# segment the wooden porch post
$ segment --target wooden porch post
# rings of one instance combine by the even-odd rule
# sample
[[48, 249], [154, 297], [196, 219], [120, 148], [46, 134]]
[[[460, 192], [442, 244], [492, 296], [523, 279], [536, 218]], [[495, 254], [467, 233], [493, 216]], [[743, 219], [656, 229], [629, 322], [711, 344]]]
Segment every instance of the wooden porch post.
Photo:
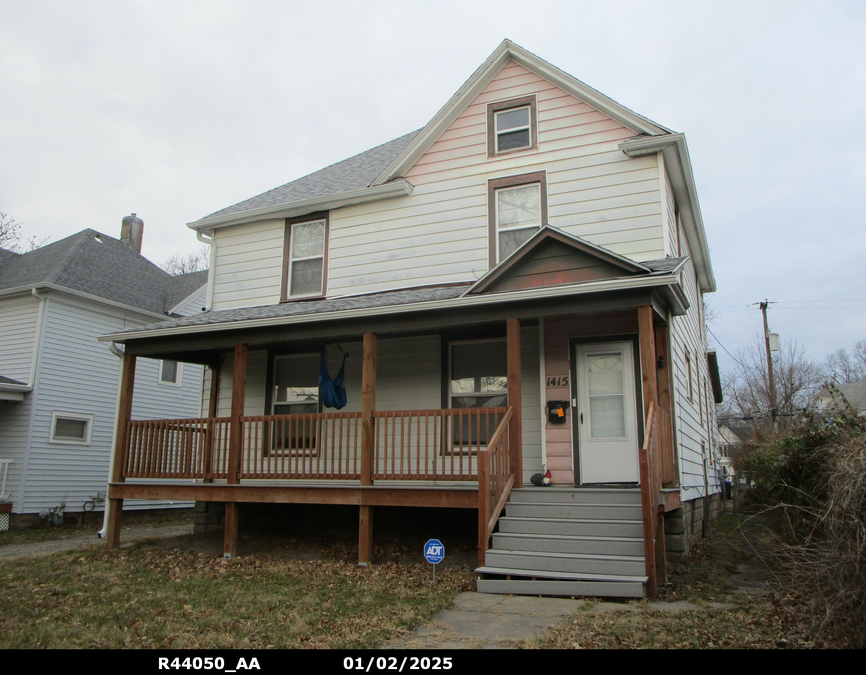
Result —
[[644, 419], [645, 421], [651, 404], [658, 406], [658, 395], [657, 372], [654, 329], [653, 324], [653, 308], [649, 305], [638, 306], [639, 339], [643, 395]]
[[[231, 416], [231, 430], [228, 460], [227, 484], [238, 484], [240, 480], [243, 435], [242, 418], [244, 412], [248, 349], [246, 344], [236, 344], [234, 353]], [[224, 545], [224, 558], [234, 558], [237, 554], [238, 524], [238, 517], [239, 505], [235, 502], [227, 502], [225, 514]]]
[[521, 377], [521, 344], [519, 319], [507, 319], [507, 357], [508, 405], [513, 408], [513, 415], [511, 420], [509, 444], [511, 469], [514, 476], [514, 488], [520, 488], [523, 484], [522, 461], [522, 409], [521, 398], [522, 394]]
[[203, 466], [205, 476], [204, 482], [213, 483], [213, 457], [215, 442], [215, 424], [214, 419], [216, 419], [218, 400], [220, 365], [210, 367], [211, 377], [208, 404], [208, 410], [207, 431], [205, 439]]
[[[124, 357], [117, 425], [117, 435], [115, 441], [115, 454], [111, 482], [116, 483], [124, 482], [124, 469], [126, 464], [129, 422], [131, 417], [136, 363], [136, 356], [126, 353]], [[122, 517], [123, 499], [110, 499], [111, 506], [107, 531], [107, 548], [111, 550], [119, 546]]]
[[673, 419], [672, 410], [670, 354], [668, 344], [669, 326], [663, 325], [655, 328], [655, 349], [657, 358], [663, 358], [663, 362], [657, 370], [658, 408], [667, 414], [670, 428], [664, 429], [665, 433], [661, 437], [665, 441], [661, 451], [661, 472], [663, 485], [672, 486], [676, 485], [677, 480], [675, 455], [672, 426]]
[[[362, 429], [361, 442], [360, 486], [372, 486], [375, 436], [375, 422], [374, 417], [376, 397], [377, 355], [377, 336], [373, 333], [364, 333], [363, 344], [361, 420]], [[368, 565], [372, 557], [372, 535], [373, 521], [372, 506], [361, 504], [359, 516], [359, 564]]]

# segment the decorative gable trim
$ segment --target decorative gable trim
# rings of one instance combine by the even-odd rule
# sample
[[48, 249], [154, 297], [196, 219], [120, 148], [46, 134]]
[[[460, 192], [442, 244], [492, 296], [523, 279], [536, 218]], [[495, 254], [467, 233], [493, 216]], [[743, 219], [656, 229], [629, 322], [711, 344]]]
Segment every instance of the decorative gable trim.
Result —
[[[652, 273], [650, 268], [630, 260], [613, 252], [566, 233], [549, 225], [545, 225], [510, 256], [482, 277], [466, 291], [464, 295], [474, 295], [496, 291], [496, 287], [523, 268], [540, 253], [552, 245], [558, 245], [584, 258], [589, 257], [601, 265], [615, 270], [615, 276], [627, 276]], [[547, 285], [554, 285], [578, 283], [582, 281], [595, 281], [599, 277], [588, 277], [584, 279], [568, 278], [556, 283]], [[501, 290], [518, 290], [521, 288], [509, 288]], [[529, 283], [526, 288], [533, 287]], [[546, 274], [543, 270], [539, 274]]]
[[404, 175], [481, 92], [506, 64], [512, 60], [635, 132], [651, 136], [670, 134], [672, 131], [630, 110], [591, 87], [516, 44], [506, 39], [473, 74], [393, 162], [371, 185], [379, 185]]

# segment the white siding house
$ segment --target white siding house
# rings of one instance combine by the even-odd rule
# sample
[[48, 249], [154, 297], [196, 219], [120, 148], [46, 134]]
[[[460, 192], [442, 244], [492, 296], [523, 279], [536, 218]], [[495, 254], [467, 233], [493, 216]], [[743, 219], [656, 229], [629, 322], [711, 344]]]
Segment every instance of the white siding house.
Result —
[[[114, 434], [122, 351], [115, 353], [97, 338], [102, 334], [149, 324], [160, 317], [183, 316], [201, 311], [205, 303], [207, 272], [172, 278], [126, 244], [90, 229], [23, 255], [4, 251], [0, 259], [0, 459], [7, 465], [4, 495], [0, 497], [22, 523], [49, 509], [61, 509], [68, 513], [82, 512], [85, 502], [94, 501], [95, 510], [103, 510]], [[201, 408], [202, 366], [186, 363], [163, 371], [160, 361], [142, 360], [134, 414], [142, 418], [195, 417]], [[169, 499], [129, 504], [132, 509], [171, 505]]]
[[[654, 592], [656, 569], [648, 550], [665, 545], [664, 522], [669, 523], [668, 553], [684, 554], [689, 541], [676, 524], [719, 492], [712, 452], [714, 426], [703, 297], [716, 288], [685, 137], [630, 110], [509, 41], [505, 41], [426, 125], [416, 131], [189, 224], [212, 242], [211, 307], [203, 314], [103, 336], [126, 344], [128, 358], [170, 358], [209, 366], [200, 420], [181, 430], [163, 424], [162, 432], [200, 439], [161, 467], [142, 469], [151, 451], [139, 440], [147, 427], [132, 413], [120, 430], [125, 466], [115, 474], [110, 494], [117, 505], [147, 493], [129, 480], [177, 479], [163, 494], [192, 497], [225, 512], [226, 554], [234, 556], [240, 505], [258, 501], [357, 504], [360, 508], [360, 561], [369, 560], [372, 509], [379, 505], [478, 508], [480, 576], [522, 576], [508, 592], [632, 595]], [[575, 551], [562, 568], [547, 569], [518, 528], [525, 526], [552, 532], [637, 509], [637, 521], [600, 522], [602, 532], [622, 526], [637, 561], [608, 561], [622, 579], [608, 578]], [[322, 358], [333, 378], [347, 353], [344, 382], [348, 403], [338, 414], [327, 411], [316, 374]], [[566, 516], [547, 504], [545, 515], [518, 515], [527, 499], [533, 509], [542, 495], [591, 509], [588, 516]], [[532, 492], [531, 477], [548, 472], [556, 489]], [[378, 492], [396, 484], [404, 491]]]

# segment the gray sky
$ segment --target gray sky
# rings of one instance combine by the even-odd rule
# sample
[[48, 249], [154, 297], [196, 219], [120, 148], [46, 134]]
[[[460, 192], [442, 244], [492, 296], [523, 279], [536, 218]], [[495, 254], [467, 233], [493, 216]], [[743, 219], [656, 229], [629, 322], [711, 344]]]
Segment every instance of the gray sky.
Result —
[[866, 196], [866, 156], [861, 126], [866, 117], [866, 7], [862, 1], [704, 2], [686, 1], [448, 2], [276, 2], [270, 1], [0, 2], [0, 210], [24, 223], [24, 233], [58, 240], [88, 226], [118, 237], [121, 217], [134, 210], [146, 221], [144, 254], [159, 264], [171, 253], [199, 246], [185, 223], [423, 126], [506, 37], [645, 116], [687, 135], [719, 290], [709, 300], [717, 315], [710, 328], [726, 350], [736, 353], [761, 329], [760, 311], [747, 305], [765, 297], [778, 302], [770, 311], [771, 329], [799, 342], [816, 360], [866, 337], [866, 312], [864, 215], [857, 200]]

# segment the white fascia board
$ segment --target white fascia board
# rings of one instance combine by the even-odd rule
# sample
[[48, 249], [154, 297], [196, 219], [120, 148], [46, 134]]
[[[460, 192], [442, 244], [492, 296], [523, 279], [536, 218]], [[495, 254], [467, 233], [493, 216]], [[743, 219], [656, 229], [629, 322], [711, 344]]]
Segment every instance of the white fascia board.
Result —
[[684, 134], [678, 133], [660, 137], [652, 137], [626, 140], [618, 146], [627, 156], [634, 157], [663, 152], [665, 165], [670, 176], [673, 190], [683, 218], [684, 228], [691, 254], [697, 270], [701, 287], [704, 292], [716, 292], [716, 283], [713, 272], [695, 181]]
[[7, 289], [0, 291], [0, 297], [21, 294], [25, 293], [29, 294], [33, 289], [53, 291], [91, 301], [100, 304], [118, 308], [150, 318], [156, 318], [162, 320], [169, 318], [166, 314], [155, 313], [80, 291], [51, 283], [40, 283], [38, 284]]
[[352, 205], [404, 196], [412, 193], [414, 186], [407, 181], [402, 180], [380, 185], [375, 185], [345, 192], [312, 198], [213, 217], [208, 217], [186, 224], [189, 228], [201, 231], [212, 231], [219, 228], [271, 218], [290, 218], [315, 212], [339, 208]]
[[536, 288], [447, 299], [388, 306], [383, 306], [281, 317], [273, 317], [150, 330], [127, 331], [105, 335], [98, 338], [102, 342], [116, 341], [122, 343], [129, 339], [149, 338], [261, 328], [393, 315], [419, 311], [433, 311], [441, 309], [457, 309], [469, 307], [479, 307], [516, 301], [583, 295], [594, 293], [643, 289], [656, 289], [663, 290], [667, 287], [679, 285], [679, 279], [674, 275], [666, 274], [653, 277], [637, 277], [603, 280], [553, 287]]
[[404, 150], [378, 178], [372, 185], [383, 184], [401, 176], [416, 162], [481, 92], [506, 64], [509, 60], [513, 60], [527, 69], [632, 130], [637, 134], [662, 135], [673, 132], [630, 110], [591, 87], [516, 44], [506, 39], [497, 48], [485, 62], [479, 67]]

